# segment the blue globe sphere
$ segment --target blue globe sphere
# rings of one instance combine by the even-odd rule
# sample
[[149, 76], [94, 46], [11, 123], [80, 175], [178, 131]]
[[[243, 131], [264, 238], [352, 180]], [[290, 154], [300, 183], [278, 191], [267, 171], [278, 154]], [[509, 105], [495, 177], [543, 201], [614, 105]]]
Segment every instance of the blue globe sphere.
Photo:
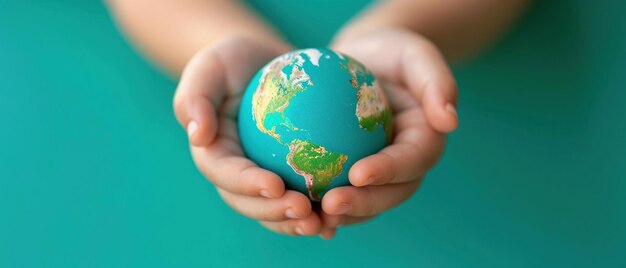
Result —
[[349, 185], [348, 174], [350, 167], [359, 159], [375, 153], [388, 144], [392, 137], [392, 116], [390, 107], [383, 91], [373, 74], [360, 63], [349, 57], [325, 48], [297, 50], [287, 53], [271, 61], [258, 72], [249, 84], [242, 98], [238, 119], [238, 126], [241, 143], [247, 157], [262, 167], [278, 174], [285, 182], [287, 188], [294, 189], [307, 195], [311, 200], [319, 201], [327, 191], [335, 187]]

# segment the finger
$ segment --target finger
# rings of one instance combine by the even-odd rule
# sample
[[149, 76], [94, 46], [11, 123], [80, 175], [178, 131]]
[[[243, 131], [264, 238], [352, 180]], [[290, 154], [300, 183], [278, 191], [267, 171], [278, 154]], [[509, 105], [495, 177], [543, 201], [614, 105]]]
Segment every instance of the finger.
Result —
[[402, 184], [393, 184], [378, 186], [352, 187], [352, 186], [340, 187], [333, 189], [326, 194], [322, 201], [322, 207], [324, 212], [330, 215], [344, 215], [358, 217], [374, 216], [392, 208], [400, 204], [413, 194], [421, 182], [421, 180], [414, 181]]
[[191, 151], [195, 164], [207, 179], [220, 188], [235, 194], [258, 197], [273, 198], [278, 198], [282, 196], [285, 190], [284, 184], [281, 178], [274, 173], [259, 167], [250, 160], [244, 157], [243, 153], [238, 141], [226, 133], [233, 130], [235, 123], [224, 119], [224, 123], [221, 124], [219, 137], [216, 141], [205, 147], [191, 147]]
[[402, 183], [414, 180], [423, 176], [427, 170], [434, 166], [442, 154], [445, 143], [445, 135], [437, 132], [428, 127], [423, 127], [427, 124], [420, 110], [416, 108], [412, 108], [404, 111], [396, 115], [395, 123], [397, 131], [396, 137], [393, 144], [384, 148], [380, 152], [362, 159], [356, 162], [349, 171], [349, 177], [351, 184], [355, 186], [376, 185], [380, 185], [390, 183]]
[[374, 218], [375, 216], [356, 217], [352, 216], [344, 215], [331, 215], [326, 213], [322, 211], [320, 216], [322, 220], [323, 226], [323, 231], [330, 229], [335, 229], [342, 226], [352, 225], [365, 222], [370, 220]]
[[278, 222], [260, 221], [260, 224], [267, 228], [277, 233], [290, 235], [295, 236], [310, 236], [319, 234], [322, 227], [321, 221], [318, 215], [312, 212], [310, 215], [302, 219], [294, 220], [290, 220]]
[[456, 82], [448, 67], [447, 63], [437, 48], [429, 41], [423, 38], [421, 38], [408, 48], [403, 56], [402, 65], [402, 72], [404, 80], [423, 107], [427, 119], [431, 127], [443, 133], [449, 133], [458, 127], [458, 116], [456, 111], [456, 107], [458, 95]]
[[325, 240], [330, 240], [334, 238], [336, 234], [336, 228], [330, 228], [324, 227], [320, 232], [320, 237]]
[[233, 194], [227, 191], [222, 190], [218, 188], [218, 191], [226, 203], [243, 215], [257, 220], [268, 221], [282, 221], [290, 219], [301, 219], [310, 215], [312, 211], [310, 202], [308, 198], [302, 194], [294, 191], [287, 191], [282, 197], [275, 199], [267, 199]]

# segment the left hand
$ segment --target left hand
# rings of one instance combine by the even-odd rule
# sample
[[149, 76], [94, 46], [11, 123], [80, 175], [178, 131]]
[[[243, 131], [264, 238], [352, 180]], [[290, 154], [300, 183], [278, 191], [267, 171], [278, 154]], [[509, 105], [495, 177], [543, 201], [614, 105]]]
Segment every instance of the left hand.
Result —
[[368, 220], [400, 204], [411, 196], [419, 186], [427, 171], [435, 165], [443, 153], [446, 135], [456, 129], [458, 122], [456, 110], [457, 96], [456, 83], [445, 60], [437, 48], [425, 38], [413, 32], [396, 29], [385, 29], [351, 38], [349, 42], [344, 41], [334, 45], [333, 49], [351, 56], [365, 64], [377, 77], [386, 92], [394, 113], [394, 136], [393, 143], [380, 151], [355, 163], [349, 171], [349, 178], [352, 186], [338, 187], [327, 192], [323, 198], [321, 215], [324, 226], [320, 236], [327, 239], [333, 237], [338, 226], [354, 224]]
[[186, 66], [176, 92], [174, 103], [175, 112], [178, 120], [188, 133], [192, 157], [196, 165], [209, 181], [213, 183], [224, 202], [243, 215], [258, 221], [268, 229], [278, 233], [293, 235], [318, 235], [322, 225], [318, 214], [312, 212], [312, 208], [308, 197], [296, 191], [286, 189], [283, 182], [277, 174], [259, 167], [245, 156], [239, 142], [236, 120], [239, 105], [246, 84], [262, 65], [287, 50], [258, 40], [242, 36], [233, 36], [211, 43], [199, 51]]

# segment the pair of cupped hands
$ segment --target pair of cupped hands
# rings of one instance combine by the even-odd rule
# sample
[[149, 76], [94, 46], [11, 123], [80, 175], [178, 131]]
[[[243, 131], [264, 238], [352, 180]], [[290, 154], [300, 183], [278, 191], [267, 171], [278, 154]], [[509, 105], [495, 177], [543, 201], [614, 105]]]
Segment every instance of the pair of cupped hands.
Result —
[[248, 38], [231, 38], [216, 42], [198, 52], [185, 67], [174, 98], [174, 108], [177, 118], [188, 134], [193, 159], [198, 168], [216, 187], [223, 200], [239, 213], [258, 221], [267, 228], [277, 233], [306, 236], [319, 235], [326, 240], [334, 237], [337, 227], [366, 221], [402, 203], [416, 191], [427, 171], [435, 165], [443, 152], [446, 134], [454, 130], [458, 124], [456, 109], [457, 95], [456, 83], [443, 56], [433, 44], [425, 38], [411, 31], [395, 29], [386, 29], [365, 34], [334, 44], [331, 48], [350, 56], [365, 64], [376, 76], [386, 92], [394, 113], [394, 141], [379, 152], [358, 161], [349, 170], [350, 186], [335, 188], [327, 192], [317, 207], [304, 194], [288, 189], [278, 175], [260, 167], [245, 157], [240, 145], [237, 128], [237, 115], [241, 98], [251, 78], [265, 64], [280, 54], [287, 52]]

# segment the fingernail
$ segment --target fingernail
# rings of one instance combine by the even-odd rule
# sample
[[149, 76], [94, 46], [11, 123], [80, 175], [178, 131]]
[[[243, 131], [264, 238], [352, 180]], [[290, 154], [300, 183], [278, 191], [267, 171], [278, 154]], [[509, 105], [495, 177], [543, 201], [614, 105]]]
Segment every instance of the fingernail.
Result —
[[297, 219], [298, 217], [293, 210], [294, 209], [288, 208], [285, 213], [285, 216], [288, 218], [293, 219]]
[[187, 126], [187, 132], [189, 137], [190, 137], [195, 133], [198, 128], [198, 123], [195, 121], [193, 120], [189, 122]]
[[456, 108], [451, 103], [447, 103], [445, 107], [447, 111], [448, 110], [451, 113], [456, 117], [458, 117], [458, 114]]
[[338, 212], [338, 214], [345, 214], [350, 211], [350, 210], [352, 206], [350, 203], [342, 203], [340, 206], [340, 208]]
[[299, 227], [295, 227], [295, 232], [299, 235], [304, 235], [304, 233], [302, 229], [300, 228], [302, 227], [297, 226]]
[[329, 240], [333, 239], [336, 233], [336, 229], [334, 228], [330, 229], [329, 229], [322, 231], [322, 232], [319, 236], [324, 240]]
[[260, 195], [263, 197], [267, 198], [271, 198], [271, 197], [269, 193], [266, 189], [262, 189], [260, 192]]

